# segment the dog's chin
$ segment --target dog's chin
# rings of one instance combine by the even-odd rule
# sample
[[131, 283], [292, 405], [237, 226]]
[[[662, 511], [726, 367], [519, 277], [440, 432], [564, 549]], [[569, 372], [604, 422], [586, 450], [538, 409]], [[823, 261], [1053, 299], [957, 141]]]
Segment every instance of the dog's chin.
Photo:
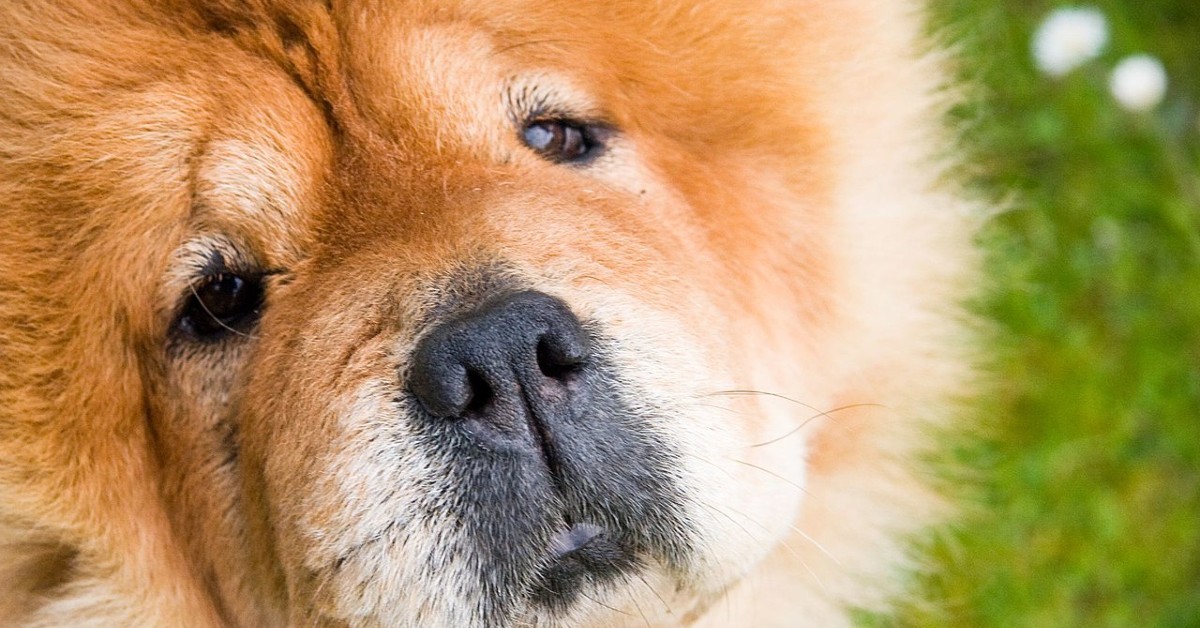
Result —
[[[457, 494], [440, 505], [451, 510], [444, 518], [418, 526], [433, 537], [394, 528], [381, 531], [362, 556], [350, 556], [355, 568], [343, 571], [338, 564], [328, 575], [337, 582], [330, 590], [358, 589], [364, 593], [353, 597], [374, 599], [368, 606], [352, 609], [342, 606], [332, 616], [341, 621], [363, 610], [385, 624], [418, 616], [425, 625], [552, 626], [579, 625], [580, 619], [627, 605], [632, 588], [666, 572], [679, 573], [691, 547], [680, 519], [668, 521], [671, 503], [664, 508], [652, 494], [614, 493], [603, 488], [604, 484], [629, 486], [630, 479], [618, 468], [600, 469], [588, 480], [559, 485], [532, 455], [507, 456], [513, 464], [472, 462], [468, 475], [476, 483], [485, 473], [494, 479], [490, 484], [455, 484]], [[407, 553], [405, 549], [432, 544], [436, 549]], [[397, 552], [384, 557], [376, 552], [383, 546]], [[581, 499], [589, 499], [594, 506], [580, 508]], [[374, 564], [373, 573], [364, 573], [363, 564]]]
[[[645, 567], [644, 554], [623, 533], [606, 530], [598, 525], [587, 523], [566, 523], [554, 534], [548, 546], [540, 547], [540, 539], [532, 540], [536, 549], [541, 549], [544, 559], [529, 574], [529, 585], [518, 603], [513, 605], [514, 613], [526, 619], [537, 618], [548, 621], [569, 619], [580, 606], [593, 605], [620, 587], [623, 582], [636, 581]], [[502, 606], [502, 600], [493, 599], [484, 601], [483, 606], [493, 607]], [[504, 565], [493, 565], [493, 571], [503, 571]]]

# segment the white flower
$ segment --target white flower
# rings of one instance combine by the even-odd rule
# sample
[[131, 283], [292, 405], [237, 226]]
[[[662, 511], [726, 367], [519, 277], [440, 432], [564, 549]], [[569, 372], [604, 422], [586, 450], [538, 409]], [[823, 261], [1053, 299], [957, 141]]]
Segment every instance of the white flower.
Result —
[[1112, 72], [1109, 83], [1111, 92], [1120, 105], [1129, 111], [1140, 112], [1149, 111], [1162, 102], [1168, 83], [1167, 75], [1163, 65], [1157, 58], [1144, 54], [1128, 56], [1120, 62]]
[[1061, 8], [1054, 11], [1044, 20], [1035, 33], [1032, 46], [1033, 54], [1037, 67], [1049, 76], [1060, 77], [1082, 64], [1097, 57], [1103, 50], [1108, 40], [1108, 30], [1106, 18], [1102, 12], [1095, 8], [1086, 7], [1082, 8]]

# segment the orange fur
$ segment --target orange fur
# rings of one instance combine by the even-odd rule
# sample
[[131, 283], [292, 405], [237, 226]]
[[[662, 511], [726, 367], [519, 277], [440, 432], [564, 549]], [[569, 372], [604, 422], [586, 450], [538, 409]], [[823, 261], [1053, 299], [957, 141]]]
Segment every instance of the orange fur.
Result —
[[[847, 605], [879, 605], [893, 588], [905, 533], [931, 521], [940, 509], [909, 468], [927, 424], [943, 418], [966, 376], [957, 302], [974, 267], [966, 209], [937, 185], [937, 59], [920, 51], [918, 9], [909, 2], [786, 0], [585, 3], [551, 0], [367, 1], [9, 0], [0, 12], [0, 433], [0, 617], [18, 626], [368, 624], [398, 617], [415, 625], [454, 624], [470, 613], [338, 580], [314, 565], [373, 533], [380, 491], [369, 443], [374, 423], [347, 420], [380, 413], [367, 394], [396, 368], [446, 294], [429, 288], [466, 269], [498, 264], [604, 325], [649, 405], [687, 410], [658, 427], [693, 457], [680, 472], [706, 549], [685, 575], [656, 571], [576, 611], [562, 625], [844, 626]], [[272, 287], [257, 337], [219, 354], [171, 348], [170, 329], [180, 297], [192, 282], [189, 252], [216, 238], [266, 268], [287, 269], [290, 281]], [[534, 88], [620, 129], [611, 157], [586, 170], [544, 163], [521, 146], [503, 95]], [[370, 568], [405, 583], [404, 553], [393, 549]], [[221, 465], [231, 438], [238, 442], [238, 465]], [[532, 612], [515, 620], [561, 625]]]

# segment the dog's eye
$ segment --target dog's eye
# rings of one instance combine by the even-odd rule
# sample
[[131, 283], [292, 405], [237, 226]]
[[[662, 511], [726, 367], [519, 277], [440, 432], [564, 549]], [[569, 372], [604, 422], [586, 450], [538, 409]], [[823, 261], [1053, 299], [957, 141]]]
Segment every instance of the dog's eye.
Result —
[[580, 122], [560, 119], [545, 119], [528, 122], [521, 131], [521, 138], [524, 144], [546, 159], [558, 163], [583, 161], [594, 154], [600, 146], [595, 128]]
[[192, 287], [178, 323], [182, 330], [200, 339], [215, 339], [229, 333], [245, 335], [247, 331], [256, 321], [260, 312], [264, 293], [261, 276], [245, 276], [227, 272], [220, 272], [210, 275], [197, 285]]

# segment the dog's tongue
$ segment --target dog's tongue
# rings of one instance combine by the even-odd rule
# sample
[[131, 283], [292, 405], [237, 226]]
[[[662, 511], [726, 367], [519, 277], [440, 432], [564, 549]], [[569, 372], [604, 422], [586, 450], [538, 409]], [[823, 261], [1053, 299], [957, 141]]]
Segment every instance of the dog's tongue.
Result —
[[581, 523], [572, 525], [571, 527], [556, 534], [550, 545], [550, 551], [555, 558], [563, 557], [584, 547], [603, 532], [602, 528], [593, 524]]

